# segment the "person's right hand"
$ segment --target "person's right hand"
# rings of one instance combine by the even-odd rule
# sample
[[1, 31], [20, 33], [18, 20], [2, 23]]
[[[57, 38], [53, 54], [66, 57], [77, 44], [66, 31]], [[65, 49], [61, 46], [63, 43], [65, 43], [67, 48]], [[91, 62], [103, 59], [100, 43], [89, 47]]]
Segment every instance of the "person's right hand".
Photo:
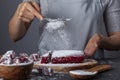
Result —
[[41, 15], [41, 10], [39, 4], [35, 2], [24, 2], [20, 4], [19, 5], [17, 11], [18, 18], [23, 21], [25, 22], [29, 22], [28, 23], [32, 21], [35, 17], [39, 19], [40, 20], [44, 19], [43, 18], [42, 13]]

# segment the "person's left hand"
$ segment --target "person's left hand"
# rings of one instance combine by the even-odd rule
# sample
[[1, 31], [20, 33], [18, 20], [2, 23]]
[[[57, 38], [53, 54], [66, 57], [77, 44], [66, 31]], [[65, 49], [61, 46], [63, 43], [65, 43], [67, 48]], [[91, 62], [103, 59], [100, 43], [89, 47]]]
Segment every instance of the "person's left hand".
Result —
[[96, 34], [94, 34], [90, 39], [87, 44], [84, 50], [86, 56], [89, 57], [93, 55], [94, 55], [94, 54], [100, 45], [102, 39], [102, 35]]

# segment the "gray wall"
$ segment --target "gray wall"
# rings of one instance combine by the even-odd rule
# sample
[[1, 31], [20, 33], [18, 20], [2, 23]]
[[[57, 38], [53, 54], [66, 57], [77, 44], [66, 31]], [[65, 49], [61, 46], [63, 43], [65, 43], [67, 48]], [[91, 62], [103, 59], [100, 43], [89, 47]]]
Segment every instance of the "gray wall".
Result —
[[[25, 37], [21, 40], [15, 43], [13, 43], [10, 39], [8, 32], [8, 23], [10, 19], [17, 7], [17, 5], [22, 1], [20, 0], [0, 0], [0, 53], [3, 53], [7, 51], [7, 50], [11, 50], [11, 49], [16, 51], [18, 53], [24, 52], [31, 53], [37, 52], [37, 45], [39, 36], [38, 32], [39, 34], [38, 29], [39, 21], [36, 19], [32, 24], [30, 28]], [[116, 52], [115, 51], [111, 52], [105, 52], [110, 54], [105, 54], [105, 56], [110, 57], [114, 57], [112, 58], [119, 57], [120, 57], [120, 51]]]
[[38, 27], [39, 23], [38, 20], [35, 20], [32, 24], [32, 25], [27, 33], [23, 39], [15, 43], [12, 42], [9, 36], [8, 29], [8, 25], [9, 21], [17, 7], [17, 5], [23, 0], [0, 0], [0, 53], [4, 53], [8, 50], [14, 50], [18, 53], [25, 52], [30, 53], [37, 52], [37, 44], [39, 36], [38, 31]]

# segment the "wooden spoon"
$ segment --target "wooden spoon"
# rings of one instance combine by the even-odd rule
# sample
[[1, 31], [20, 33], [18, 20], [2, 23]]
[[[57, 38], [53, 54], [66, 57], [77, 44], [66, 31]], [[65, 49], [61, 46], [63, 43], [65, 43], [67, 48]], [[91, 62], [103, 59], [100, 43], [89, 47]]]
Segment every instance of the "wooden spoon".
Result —
[[91, 78], [98, 74], [100, 72], [107, 71], [105, 70], [110, 70], [112, 68], [111, 65], [107, 64], [101, 64], [103, 65], [98, 65], [92, 68], [84, 70], [75, 70], [69, 71], [69, 74], [72, 78], [85, 79]]

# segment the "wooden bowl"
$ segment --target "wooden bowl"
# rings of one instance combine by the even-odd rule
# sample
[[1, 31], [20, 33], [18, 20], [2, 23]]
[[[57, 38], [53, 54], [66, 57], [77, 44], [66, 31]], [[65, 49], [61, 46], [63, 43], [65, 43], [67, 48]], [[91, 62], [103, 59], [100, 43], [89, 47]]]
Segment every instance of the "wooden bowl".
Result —
[[30, 62], [25, 64], [23, 63], [19, 64], [15, 65], [15, 64], [8, 65], [4, 64], [0, 64], [0, 77], [6, 80], [23, 80], [27, 78], [28, 78], [31, 73], [33, 66], [33, 62]]

